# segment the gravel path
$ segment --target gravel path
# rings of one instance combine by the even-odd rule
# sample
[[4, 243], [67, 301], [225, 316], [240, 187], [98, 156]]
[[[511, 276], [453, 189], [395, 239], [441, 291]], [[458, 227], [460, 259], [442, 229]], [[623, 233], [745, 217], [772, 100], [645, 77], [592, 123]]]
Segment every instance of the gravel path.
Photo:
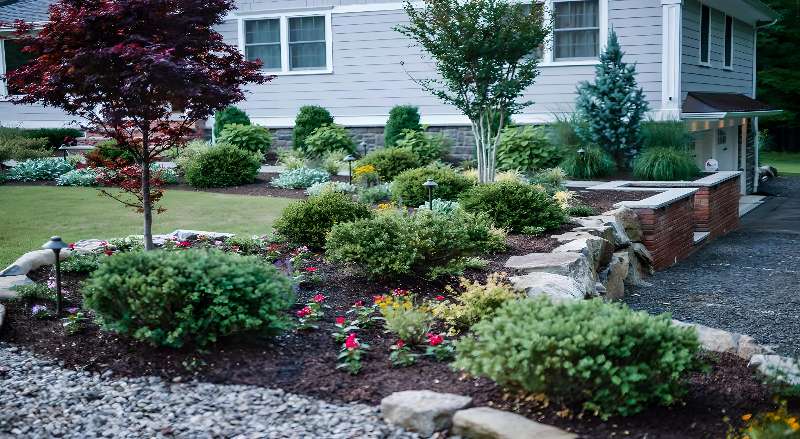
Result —
[[753, 336], [760, 343], [774, 346], [783, 355], [800, 356], [800, 249], [800, 177], [788, 178], [781, 177], [760, 189], [775, 195], [742, 219], [741, 229], [702, 248], [688, 259], [648, 280], [653, 286], [636, 288], [625, 299], [631, 307], [655, 313], [671, 312], [676, 319], [720, 328]]
[[0, 343], [0, 437], [41, 438], [52, 437], [75, 438], [305, 438], [414, 438], [418, 436], [390, 426], [381, 421], [376, 408], [361, 404], [337, 405], [276, 390], [250, 386], [190, 383], [180, 384], [165, 382], [159, 378], [114, 379], [79, 371], [62, 369], [56, 362], [42, 359], [9, 344]]

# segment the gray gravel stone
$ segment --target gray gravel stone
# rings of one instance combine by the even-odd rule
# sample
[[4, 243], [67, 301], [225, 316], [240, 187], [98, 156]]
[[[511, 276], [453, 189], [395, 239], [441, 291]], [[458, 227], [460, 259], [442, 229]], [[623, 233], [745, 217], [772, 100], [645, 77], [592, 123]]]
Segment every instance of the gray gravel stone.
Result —
[[115, 379], [94, 374], [61, 369], [52, 361], [40, 358], [6, 343], [0, 343], [0, 383], [2, 407], [0, 411], [0, 437], [125, 438], [304, 438], [313, 437], [336, 438], [417, 438], [414, 434], [383, 422], [376, 407], [360, 404], [334, 404], [273, 389], [240, 385], [223, 385], [193, 382], [176, 384], [153, 377]]

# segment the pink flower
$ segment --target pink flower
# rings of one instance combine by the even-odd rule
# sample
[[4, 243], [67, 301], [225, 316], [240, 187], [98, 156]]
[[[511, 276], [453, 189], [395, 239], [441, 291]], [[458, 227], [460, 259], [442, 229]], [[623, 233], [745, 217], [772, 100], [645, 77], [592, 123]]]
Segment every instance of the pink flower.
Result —
[[312, 314], [313, 311], [312, 311], [310, 307], [307, 306], [297, 311], [296, 315], [300, 318], [304, 318]]
[[355, 302], [353, 306], [356, 307], [362, 307], [364, 306], [364, 302], [363, 300], [359, 300]]
[[404, 296], [408, 295], [409, 292], [410, 291], [398, 288], [392, 291], [392, 294], [395, 296]]
[[445, 299], [445, 297], [441, 295], [439, 295], [434, 298], [438, 301], [444, 301]]
[[325, 301], [326, 299], [326, 297], [322, 294], [315, 294], [317, 295], [313, 296], [312, 300], [317, 303], [321, 303]]
[[353, 350], [359, 348], [360, 346], [355, 333], [350, 333], [346, 339], [345, 342], [345, 347], [349, 350]]
[[445, 340], [443, 338], [440, 334], [436, 334], [430, 333], [427, 335], [430, 346], [436, 346], [440, 344]]
[[68, 248], [70, 249], [74, 249], [75, 247], [75, 243], [69, 243]]
[[192, 247], [191, 246], [191, 242], [187, 241], [181, 241], [177, 243], [177, 246], [184, 248]]
[[317, 271], [319, 269], [316, 267], [309, 267], [305, 268], [305, 270], [306, 272], [313, 273]]
[[405, 344], [404, 340], [400, 339], [398, 339], [395, 344], [396, 347], [398, 348], [402, 348], [406, 345]]
[[338, 316], [335, 320], [336, 324], [341, 326], [345, 324], [346, 319], [342, 316]]
[[108, 256], [112, 256], [113, 255], [113, 251], [109, 249], [105, 249], [107, 250], [104, 250], [104, 254]]

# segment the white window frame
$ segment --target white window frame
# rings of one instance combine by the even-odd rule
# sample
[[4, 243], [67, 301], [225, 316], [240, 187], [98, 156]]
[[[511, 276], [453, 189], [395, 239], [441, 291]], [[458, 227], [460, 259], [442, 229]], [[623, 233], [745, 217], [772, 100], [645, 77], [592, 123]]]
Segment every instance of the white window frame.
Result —
[[[703, 66], [711, 67], [712, 65], [711, 53], [712, 35], [713, 8], [703, 3], [700, 3], [701, 8], [699, 17], [698, 42], [698, 63]], [[703, 12], [703, 8], [708, 8], [709, 13], [708, 28], [708, 39], [707, 52], [706, 54], [708, 61], [703, 61], [702, 34], [703, 36], [703, 22], [702, 18]]]
[[9, 96], [8, 89], [6, 83], [5, 77], [6, 72], [5, 49], [4, 39], [0, 39], [0, 101], [8, 100]]
[[[269, 19], [280, 19], [281, 70], [263, 69], [265, 73], [278, 76], [333, 74], [333, 48], [331, 8], [323, 9], [293, 11], [270, 13], [244, 14], [237, 17], [238, 23], [238, 46], [242, 54], [246, 57], [245, 40], [245, 22]], [[326, 56], [326, 66], [319, 68], [296, 70], [290, 70], [289, 45], [289, 19], [297, 17], [307, 17], [309, 16], [325, 16], [325, 24]]]
[[[734, 36], [735, 28], [734, 22], [735, 20], [733, 16], [724, 13], [723, 29], [724, 27], [723, 40], [723, 68], [727, 70], [733, 70], [734, 56], [734, 44], [735, 40]], [[728, 21], [730, 18], [730, 61], [728, 64], [728, 55], [727, 51], [728, 43]]]
[[[609, 31], [608, 6], [609, 0], [598, 0], [599, 28], [599, 40], [598, 57], [587, 59], [565, 59], [555, 60], [554, 47], [555, 40], [554, 31], [550, 36], [550, 41], [545, 46], [542, 62], [540, 64], [541, 67], [576, 66], [595, 65], [600, 64], [599, 56], [605, 49], [607, 43]], [[545, 7], [545, 22], [551, 22], [554, 9], [554, 3], [566, 2], [571, 0], [543, 0]]]

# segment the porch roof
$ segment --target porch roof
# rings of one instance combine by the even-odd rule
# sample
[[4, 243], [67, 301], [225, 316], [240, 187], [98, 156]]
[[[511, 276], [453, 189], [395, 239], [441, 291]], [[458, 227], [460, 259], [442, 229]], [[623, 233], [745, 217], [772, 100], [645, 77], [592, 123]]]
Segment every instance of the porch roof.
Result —
[[684, 119], [722, 119], [730, 117], [747, 117], [766, 116], [778, 114], [783, 111], [770, 105], [741, 94], [704, 92], [689, 92], [683, 104], [682, 113]]

